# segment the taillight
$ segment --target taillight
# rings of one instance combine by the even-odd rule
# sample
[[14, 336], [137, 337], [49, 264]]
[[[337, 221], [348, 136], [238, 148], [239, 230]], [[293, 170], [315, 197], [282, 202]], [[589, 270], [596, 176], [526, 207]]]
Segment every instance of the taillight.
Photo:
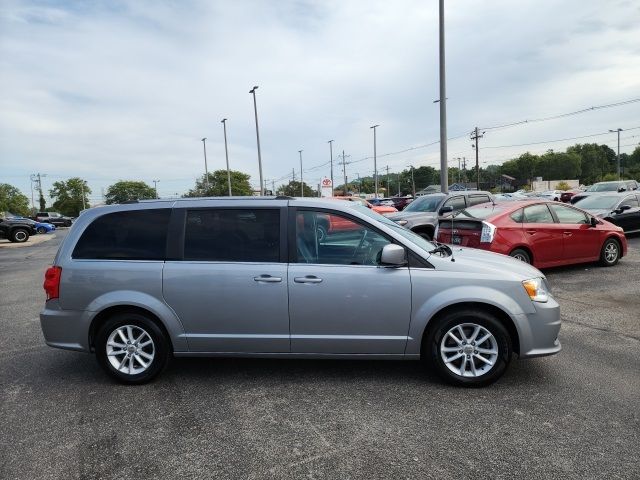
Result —
[[51, 266], [46, 270], [45, 274], [45, 278], [44, 282], [43, 287], [47, 295], [47, 300], [54, 299], [59, 297], [59, 288], [62, 268], [58, 266]]

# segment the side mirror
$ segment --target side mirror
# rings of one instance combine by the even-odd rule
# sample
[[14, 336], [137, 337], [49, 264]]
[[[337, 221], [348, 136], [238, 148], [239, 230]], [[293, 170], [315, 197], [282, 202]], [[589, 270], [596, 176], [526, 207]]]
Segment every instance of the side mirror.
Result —
[[444, 215], [444, 214], [453, 212], [454, 210], [452, 206], [443, 206], [439, 211], [439, 215]]
[[591, 227], [596, 227], [598, 223], [598, 222], [595, 217], [590, 217], [590, 223]]
[[620, 205], [616, 211], [617, 213], [621, 213], [625, 211], [630, 209], [632, 207], [629, 205]]
[[626, 191], [626, 188], [624, 187], [619, 187], [618, 190], [618, 192], [622, 192]]
[[383, 247], [381, 254], [381, 257], [380, 261], [383, 266], [390, 266], [397, 267], [401, 266], [406, 265], [406, 253], [404, 248], [398, 245], [394, 244], [388, 244]]

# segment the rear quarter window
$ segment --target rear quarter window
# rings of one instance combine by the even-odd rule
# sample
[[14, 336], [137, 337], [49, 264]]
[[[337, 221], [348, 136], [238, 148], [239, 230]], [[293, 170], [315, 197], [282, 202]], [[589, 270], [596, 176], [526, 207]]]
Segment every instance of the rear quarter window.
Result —
[[524, 217], [523, 211], [522, 207], [511, 214], [510, 217], [514, 222], [519, 223], [523, 223]]
[[149, 209], [109, 213], [97, 218], [90, 224], [82, 234], [75, 247], [72, 256], [75, 259], [136, 260], [164, 260], [166, 256], [166, 250], [167, 232], [171, 209]]

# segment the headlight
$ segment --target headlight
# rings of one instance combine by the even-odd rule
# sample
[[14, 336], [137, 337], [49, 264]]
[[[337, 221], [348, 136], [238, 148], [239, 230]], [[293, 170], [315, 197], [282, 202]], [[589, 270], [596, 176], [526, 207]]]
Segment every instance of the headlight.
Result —
[[542, 279], [543, 278], [537, 278], [529, 279], [522, 282], [524, 288], [527, 293], [532, 301], [541, 302], [547, 302], [549, 297], [548, 292]]
[[404, 226], [409, 222], [406, 220], [399, 220], [395, 222], [401, 226]]
[[492, 224], [488, 222], [482, 221], [482, 229], [481, 234], [480, 243], [490, 243], [492, 242], [497, 228]]

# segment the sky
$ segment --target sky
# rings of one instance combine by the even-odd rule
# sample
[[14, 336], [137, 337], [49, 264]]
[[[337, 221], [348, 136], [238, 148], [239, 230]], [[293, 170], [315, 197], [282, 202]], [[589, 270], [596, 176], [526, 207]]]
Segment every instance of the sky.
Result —
[[[315, 187], [329, 172], [329, 140], [333, 140], [336, 185], [342, 174], [337, 157], [344, 149], [348, 179], [373, 174], [373, 136], [370, 126], [377, 124], [378, 169], [380, 173], [425, 165], [439, 166], [438, 60], [438, 2], [434, 0], [182, 1], [0, 1], [0, 182], [13, 184], [31, 198], [30, 174], [41, 173], [45, 192], [53, 182], [75, 176], [87, 179], [92, 190], [91, 203], [102, 203], [101, 192], [117, 180], [157, 181], [159, 195], [167, 198], [185, 193], [204, 172], [203, 137], [207, 138], [208, 171], [225, 168], [222, 118], [227, 118], [230, 168], [248, 173], [255, 188], [259, 183], [253, 100], [249, 91], [255, 84], [264, 178], [277, 186], [300, 174], [299, 150], [303, 150], [303, 179]], [[479, 153], [481, 165], [499, 164], [523, 152], [542, 153], [549, 149], [562, 150], [577, 142], [605, 143], [616, 149], [617, 135], [607, 130], [621, 128], [621, 152], [631, 152], [640, 142], [640, 101], [561, 118], [498, 129], [488, 127], [640, 99], [640, 3], [629, 0], [459, 0], [445, 2], [448, 154], [449, 166], [457, 166], [459, 157], [474, 158], [469, 134], [476, 125], [484, 131]]]

